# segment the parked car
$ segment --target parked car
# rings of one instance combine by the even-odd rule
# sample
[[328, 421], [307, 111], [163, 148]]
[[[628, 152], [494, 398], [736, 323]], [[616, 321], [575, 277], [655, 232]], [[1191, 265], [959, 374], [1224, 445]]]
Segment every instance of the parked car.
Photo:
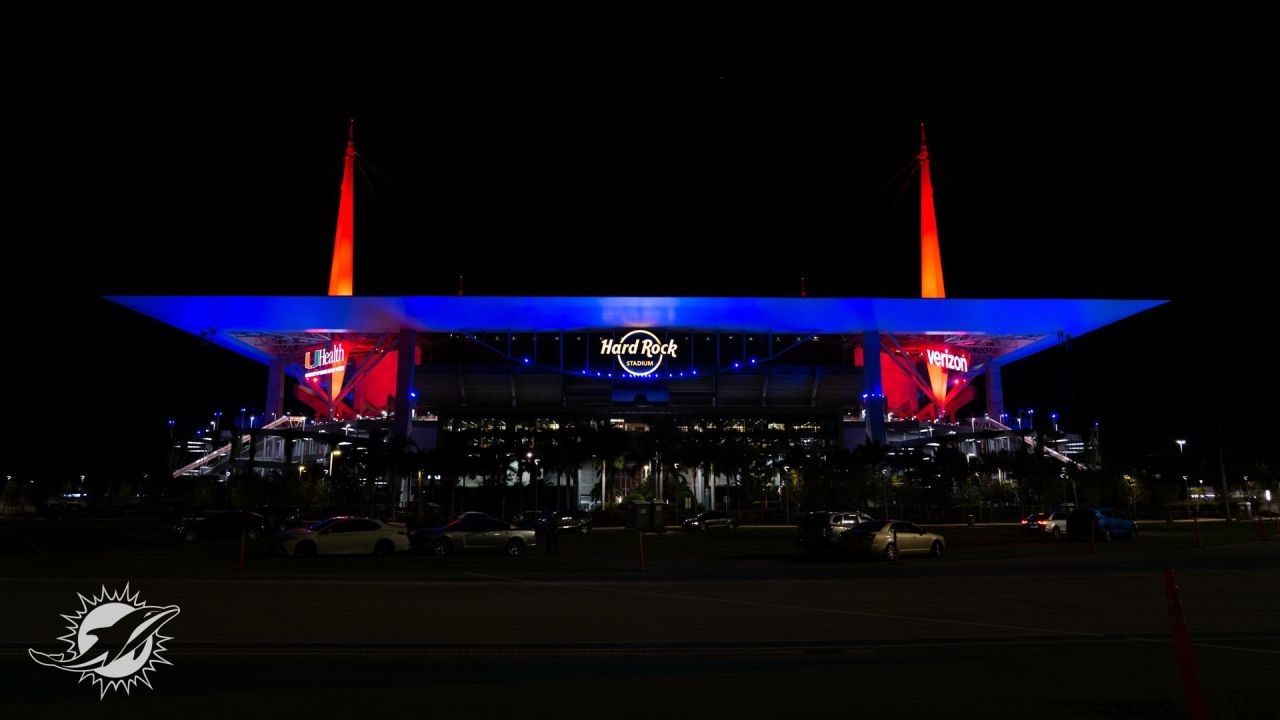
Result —
[[429, 552], [434, 555], [441, 556], [463, 551], [486, 551], [503, 552], [512, 556], [518, 556], [528, 549], [536, 546], [535, 531], [530, 528], [517, 528], [508, 523], [481, 513], [468, 512], [455, 518], [443, 527], [419, 529], [410, 535], [410, 545], [417, 552]]
[[1068, 520], [1070, 512], [1066, 510], [1061, 510], [1051, 513], [1047, 519], [1048, 525], [1045, 530], [1052, 538], [1060, 538], [1066, 534]]
[[301, 509], [295, 506], [275, 505], [262, 505], [254, 507], [254, 511], [266, 518], [275, 530], [284, 531], [297, 524], [301, 517]]
[[305, 557], [321, 554], [359, 554], [390, 555], [410, 547], [405, 526], [364, 517], [339, 516], [322, 520], [305, 527], [294, 528], [272, 538], [272, 552]]
[[242, 531], [247, 539], [256, 540], [268, 534], [274, 529], [268, 519], [258, 513], [235, 510], [209, 512], [198, 516], [180, 518], [173, 528], [174, 534], [188, 541], [205, 540], [224, 540], [239, 539]]
[[944, 537], [935, 533], [929, 532], [909, 522], [894, 520], [876, 520], [863, 523], [843, 534], [840, 539], [841, 546], [850, 553], [872, 556], [880, 556], [892, 560], [894, 556], [894, 547], [901, 556], [925, 554], [941, 559], [944, 555], [946, 546]]
[[1125, 517], [1115, 508], [1078, 508], [1069, 514], [1066, 525], [1068, 537], [1072, 539], [1088, 538], [1092, 526], [1095, 537], [1108, 542], [1116, 537], [1124, 537], [1135, 541], [1138, 536], [1138, 530], [1135, 522]]
[[549, 521], [554, 519], [559, 530], [571, 530], [583, 535], [589, 534], [593, 527], [593, 520], [591, 514], [578, 509], [568, 509], [560, 511], [544, 513], [544, 517]]
[[798, 525], [799, 533], [798, 544], [806, 554], [815, 554], [828, 549], [843, 549], [837, 542], [842, 534], [862, 524], [873, 520], [869, 514], [856, 511], [816, 511], [807, 513]]
[[720, 511], [707, 511], [682, 520], [682, 526], [685, 530], [694, 531], [699, 531], [717, 528], [732, 530], [737, 527], [737, 521], [724, 512]]
[[1029, 534], [1045, 534], [1048, 530], [1049, 523], [1048, 516], [1044, 513], [1033, 513], [1020, 521], [1023, 532]]
[[544, 526], [554, 520], [559, 530], [570, 530], [585, 535], [593, 529], [593, 520], [590, 514], [577, 508], [559, 511], [551, 510], [529, 511], [518, 513], [512, 517], [512, 524], [516, 527], [522, 529], [536, 529], [540, 526]]

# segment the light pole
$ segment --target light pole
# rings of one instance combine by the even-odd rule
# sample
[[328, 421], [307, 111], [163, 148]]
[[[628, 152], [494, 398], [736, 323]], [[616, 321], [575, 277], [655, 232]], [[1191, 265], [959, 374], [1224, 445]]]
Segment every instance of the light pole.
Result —
[[[1186, 505], [1188, 517], [1191, 517], [1191, 509], [1189, 484], [1187, 475], [1183, 475], [1184, 484], [1186, 491]], [[1186, 441], [1185, 439], [1178, 439], [1174, 441], [1178, 445], [1180, 452], [1180, 464], [1185, 464], [1185, 452], [1184, 452]]]
[[679, 523], [682, 510], [682, 502], [680, 490], [679, 462], [673, 463], [674, 485], [674, 499], [676, 518], [677, 523]]
[[[1197, 501], [1196, 512], [1194, 516], [1191, 516], [1191, 511], [1189, 481], [1187, 475], [1183, 475], [1184, 482], [1187, 492], [1187, 509], [1188, 515], [1192, 517], [1195, 530], [1196, 543], [1198, 548], [1203, 548], [1199, 527], [1198, 517], [1199, 513], [1199, 498]], [[1184, 448], [1187, 441], [1183, 439], [1174, 440], [1178, 444], [1180, 451], [1180, 458], [1184, 457]], [[1202, 483], [1202, 479], [1198, 482]]]
[[331, 451], [330, 456], [329, 470], [328, 475], [331, 480], [333, 476], [334, 457], [342, 454], [341, 450], [336, 448]]
[[[534, 506], [535, 511], [539, 511], [538, 492], [538, 488], [536, 483], [534, 458], [532, 452], [527, 452], [526, 457], [526, 466], [529, 474], [530, 482], [534, 487]], [[523, 509], [523, 490], [521, 493], [521, 509]]]
[[884, 495], [884, 519], [889, 520], [888, 499], [889, 475], [889, 467], [882, 468]]

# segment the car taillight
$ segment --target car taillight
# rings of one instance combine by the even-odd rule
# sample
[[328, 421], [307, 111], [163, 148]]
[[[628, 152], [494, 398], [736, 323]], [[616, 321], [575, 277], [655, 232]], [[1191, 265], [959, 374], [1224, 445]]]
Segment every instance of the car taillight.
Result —
[[1023, 525], [1027, 525], [1028, 524], [1028, 520], [1024, 518], [1024, 519], [1021, 520], [1021, 524]]
[[1046, 521], [1038, 521], [1038, 525], [1042, 527], [1046, 527], [1049, 523]]

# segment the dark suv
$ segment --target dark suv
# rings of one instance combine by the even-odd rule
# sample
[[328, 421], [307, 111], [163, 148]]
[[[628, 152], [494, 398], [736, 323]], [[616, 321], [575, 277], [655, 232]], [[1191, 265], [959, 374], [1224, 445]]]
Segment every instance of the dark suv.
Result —
[[1138, 530], [1135, 523], [1122, 515], [1118, 510], [1111, 508], [1079, 508], [1072, 511], [1068, 517], [1066, 527], [1067, 536], [1071, 539], [1088, 538], [1091, 528], [1098, 539], [1109, 541], [1116, 537], [1124, 537], [1135, 541], [1138, 536]]
[[558, 530], [571, 530], [583, 535], [589, 534], [593, 527], [592, 516], [587, 512], [577, 509], [558, 511], [551, 510], [531, 511], [516, 514], [512, 519], [512, 523], [515, 527], [523, 529], [535, 529], [539, 530], [554, 519]]
[[175, 524], [173, 531], [175, 535], [188, 541], [240, 539], [242, 531], [248, 540], [256, 540], [275, 530], [269, 520], [258, 513], [233, 510], [210, 512], [198, 517], [183, 517]]
[[872, 520], [871, 516], [857, 511], [815, 511], [807, 514], [800, 522], [798, 544], [806, 554], [815, 554], [827, 549], [838, 548], [837, 541], [842, 534], [861, 524]]
[[685, 530], [698, 531], [720, 528], [732, 530], [737, 526], [737, 522], [724, 511], [707, 511], [683, 520], [682, 526]]
[[568, 509], [556, 512], [549, 512], [544, 516], [549, 520], [554, 517], [558, 530], [571, 530], [583, 535], [589, 534], [593, 527], [592, 515], [579, 509]]

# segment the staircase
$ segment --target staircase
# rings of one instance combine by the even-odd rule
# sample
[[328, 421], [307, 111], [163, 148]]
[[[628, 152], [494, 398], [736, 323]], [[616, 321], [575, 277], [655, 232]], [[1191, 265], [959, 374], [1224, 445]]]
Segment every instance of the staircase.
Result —
[[[230, 456], [232, 444], [227, 444], [174, 471], [173, 475], [174, 479], [187, 475], [203, 475], [210, 474], [218, 467], [230, 461]], [[305, 417], [299, 416], [283, 416], [263, 426], [264, 430], [286, 427], [295, 427], [300, 428], [305, 426]], [[251, 435], [245, 434], [240, 439], [242, 447], [249, 442]]]

